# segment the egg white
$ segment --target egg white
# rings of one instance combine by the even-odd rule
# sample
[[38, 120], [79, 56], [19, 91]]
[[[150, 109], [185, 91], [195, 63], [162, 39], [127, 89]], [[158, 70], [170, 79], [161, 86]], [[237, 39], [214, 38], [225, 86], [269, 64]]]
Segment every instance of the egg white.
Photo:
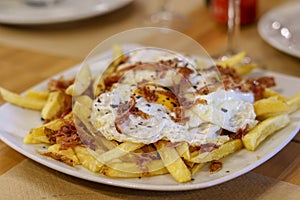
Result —
[[[120, 81], [114, 85], [110, 91], [102, 94], [95, 99], [91, 117], [92, 124], [109, 140], [116, 140], [120, 142], [128, 141], [138, 143], [150, 144], [162, 139], [174, 142], [186, 142], [191, 145], [198, 145], [210, 143], [220, 145], [226, 142], [230, 139], [228, 135], [220, 135], [220, 130], [225, 129], [232, 132], [236, 132], [240, 129], [244, 129], [247, 127], [253, 127], [257, 123], [253, 105], [254, 98], [252, 93], [243, 93], [231, 90], [227, 91], [220, 88], [206, 95], [186, 95], [192, 102], [198, 99], [202, 100], [206, 100], [207, 104], [195, 104], [184, 111], [183, 117], [188, 117], [188, 121], [183, 124], [177, 123], [170, 117], [176, 114], [165, 106], [154, 102], [148, 102], [145, 98], [141, 97], [135, 99], [137, 108], [150, 116], [147, 120], [141, 117], [130, 114], [128, 119], [120, 126], [121, 134], [115, 126], [115, 122], [117, 115], [118, 105], [128, 102], [137, 88], [137, 83], [146, 80], [168, 86], [174, 84], [178, 84], [174, 75], [179, 73], [169, 71], [163, 79], [157, 77], [155, 72], [148, 69], [142, 70], [130, 71], [126, 72]], [[186, 90], [187, 94], [191, 94], [197, 87], [206, 85], [207, 78], [195, 71], [190, 77], [189, 83], [192, 85]], [[127, 62], [132, 64], [133, 60], [138, 60], [135, 56]]]

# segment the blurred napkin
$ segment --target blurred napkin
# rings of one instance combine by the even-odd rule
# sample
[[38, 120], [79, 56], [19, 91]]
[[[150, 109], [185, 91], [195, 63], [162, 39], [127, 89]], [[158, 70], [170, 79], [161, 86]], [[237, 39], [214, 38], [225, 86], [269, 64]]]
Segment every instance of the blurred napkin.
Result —
[[140, 199], [147, 200], [153, 199], [157, 200], [208, 199], [228, 199], [232, 200], [239, 199], [247, 200], [258, 199], [285, 199], [294, 200], [299, 199], [300, 193], [300, 187], [252, 172], [246, 174], [231, 181], [215, 186], [209, 188], [189, 191], [165, 192], [136, 190], [114, 187], [87, 181], [69, 176], [48, 168], [33, 161], [27, 159], [4, 174], [0, 178], [0, 200], [39, 199], [48, 200], [53, 199], [76, 200], [87, 199], [116, 200], [125, 199], [136, 200]]

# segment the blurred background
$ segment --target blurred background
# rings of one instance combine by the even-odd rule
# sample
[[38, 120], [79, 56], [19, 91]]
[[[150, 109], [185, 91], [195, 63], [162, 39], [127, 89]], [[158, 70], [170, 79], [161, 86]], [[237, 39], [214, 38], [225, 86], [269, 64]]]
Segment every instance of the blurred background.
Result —
[[[168, 5], [165, 6], [172, 11], [185, 16], [188, 23], [178, 30], [196, 40], [210, 52], [218, 51], [226, 45], [227, 40], [226, 36], [227, 30], [226, 24], [220, 24], [213, 15], [211, 10], [212, 0], [171, 0], [167, 1], [157, 0], [134, 0], [126, 2], [119, 8], [111, 11], [103, 12], [99, 11], [99, 15], [86, 18], [73, 21], [76, 16], [71, 17], [71, 22], [54, 23], [54, 22], [46, 25], [42, 23], [33, 25], [23, 22], [12, 24], [0, 18], [1, 22], [0, 31], [0, 44], [7, 45], [53, 54], [81, 58], [82, 58], [94, 47], [100, 42], [112, 35], [128, 29], [144, 26], [143, 21], [144, 17], [158, 11], [164, 2]], [[265, 44], [259, 40], [254, 44], [249, 38], [258, 36], [256, 25], [257, 20], [265, 13], [269, 10], [288, 1], [286, 0], [273, 0], [271, 4], [269, 0], [255, 0], [257, 4], [257, 15], [255, 21], [242, 26], [240, 41], [242, 49], [247, 51], [254, 56], [260, 58], [260, 53], [253, 51], [253, 45], [258, 47]], [[0, 7], [0, 11], [4, 9], [8, 10], [13, 8], [5, 8], [5, 0], [1, 0]], [[17, 15], [16, 13], [19, 8], [14, 8], [16, 11], [11, 11], [13, 19]], [[38, 13], [37, 17], [42, 17], [46, 19], [45, 12], [42, 14]], [[35, 6], [34, 10], [42, 10], [46, 8]], [[83, 8], [74, 6], [73, 13], [79, 12], [75, 10]], [[66, 8], [59, 12], [69, 12]]]
[[[53, 58], [49, 58], [49, 67], [45, 70], [46, 64], [42, 59], [37, 65], [43, 66], [44, 70], [38, 70], [42, 79], [60, 71], [73, 64], [81, 62], [96, 45], [113, 35], [129, 29], [146, 26], [150, 23], [145, 23], [145, 19], [161, 10], [167, 10], [185, 19], [180, 25], [172, 27], [192, 38], [205, 48], [212, 55], [219, 55], [225, 52], [228, 46], [227, 24], [224, 14], [215, 11], [227, 9], [228, 0], [153, 0], [90, 0], [86, 1], [72, 0], [54, 0], [53, 5], [41, 5], [38, 0], [0, 0], [0, 46], [3, 52], [0, 56], [0, 70], [4, 77], [9, 77], [12, 70], [28, 73], [23, 68], [37, 62], [38, 56], [31, 56], [29, 51], [43, 57], [59, 56], [66, 64], [61, 67], [55, 63]], [[265, 68], [288, 74], [300, 76], [299, 57], [284, 53], [266, 42], [259, 33], [258, 22], [264, 15], [276, 8], [291, 2], [297, 3], [297, 0], [241, 0], [242, 12], [251, 20], [241, 25], [240, 29], [233, 35], [237, 51], [246, 51], [251, 57]], [[27, 63], [23, 61], [22, 54], [26, 54], [28, 58]], [[7, 57], [8, 53], [16, 55], [13, 57]], [[288, 66], [291, 70], [287, 71], [284, 66]], [[8, 84], [2, 80], [0, 84]], [[4, 67], [11, 70], [3, 71]], [[68, 58], [74, 62], [67, 62]], [[34, 1], [29, 4], [25, 1]], [[286, 17], [281, 15], [280, 19]], [[255, 4], [253, 17], [253, 8]]]

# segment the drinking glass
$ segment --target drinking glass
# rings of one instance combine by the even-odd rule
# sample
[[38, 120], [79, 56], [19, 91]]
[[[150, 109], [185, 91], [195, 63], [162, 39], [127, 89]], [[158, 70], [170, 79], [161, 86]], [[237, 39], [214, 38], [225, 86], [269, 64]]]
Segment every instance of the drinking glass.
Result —
[[179, 13], [170, 10], [169, 7], [172, 2], [173, 1], [167, 0], [161, 0], [161, 5], [158, 11], [145, 17], [143, 21], [144, 26], [160, 27], [176, 29], [181, 29], [185, 27], [189, 22], [188, 18], [185, 16]]
[[[227, 44], [225, 52], [224, 51], [220, 57], [221, 60], [233, 55], [240, 51], [238, 45], [238, 43], [240, 35], [240, 28], [241, 24], [248, 24], [254, 21], [255, 20], [256, 12], [256, 0], [217, 0], [219, 1], [215, 1], [215, 6], [222, 6], [220, 5], [216, 5], [222, 3], [227, 5], [222, 5], [224, 9], [223, 8], [224, 13], [226, 10], [226, 13], [217, 14], [219, 18], [216, 20], [222, 23], [226, 22], [227, 26]], [[245, 62], [252, 60], [248, 57], [246, 57]], [[217, 12], [219, 8], [217, 8]]]
[[228, 39], [227, 44], [227, 49], [225, 53], [225, 55], [232, 55], [236, 53], [237, 51], [236, 43], [239, 36], [240, 28], [240, 0], [228, 0], [228, 11], [227, 30], [227, 35]]

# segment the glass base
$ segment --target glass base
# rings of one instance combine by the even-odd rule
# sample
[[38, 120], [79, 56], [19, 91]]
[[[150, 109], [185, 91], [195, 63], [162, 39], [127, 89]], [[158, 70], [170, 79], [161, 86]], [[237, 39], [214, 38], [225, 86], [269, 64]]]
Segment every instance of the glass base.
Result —
[[157, 27], [161, 27], [175, 29], [179, 30], [184, 28], [188, 26], [189, 22], [188, 18], [180, 14], [171, 12], [172, 11], [160, 11], [162, 12], [158, 12], [144, 18], [143, 25], [148, 26]]

